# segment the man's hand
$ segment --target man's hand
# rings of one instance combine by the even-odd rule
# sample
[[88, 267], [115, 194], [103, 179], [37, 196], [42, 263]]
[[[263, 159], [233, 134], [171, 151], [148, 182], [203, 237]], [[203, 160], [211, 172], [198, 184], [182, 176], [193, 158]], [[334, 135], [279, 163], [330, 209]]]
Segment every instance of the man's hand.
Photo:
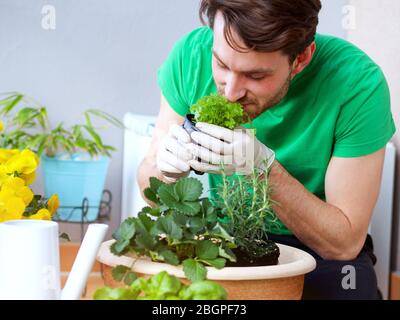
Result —
[[168, 134], [160, 143], [160, 145], [157, 151], [157, 167], [166, 178], [170, 181], [175, 181], [180, 178], [188, 176], [190, 169], [189, 160], [193, 159], [193, 155], [185, 149], [184, 145], [191, 142], [189, 134], [180, 126], [176, 124], [170, 126]]
[[197, 159], [189, 160], [188, 163], [192, 168], [198, 171], [212, 173], [220, 173], [223, 166], [225, 174], [229, 175], [235, 173], [247, 175], [252, 173], [253, 169], [256, 168], [267, 170], [271, 165], [275, 159], [275, 153], [259, 141], [250, 130], [244, 128], [232, 130], [206, 123], [198, 122], [195, 126], [202, 132], [192, 132], [191, 137], [197, 144], [192, 143], [184, 145]]

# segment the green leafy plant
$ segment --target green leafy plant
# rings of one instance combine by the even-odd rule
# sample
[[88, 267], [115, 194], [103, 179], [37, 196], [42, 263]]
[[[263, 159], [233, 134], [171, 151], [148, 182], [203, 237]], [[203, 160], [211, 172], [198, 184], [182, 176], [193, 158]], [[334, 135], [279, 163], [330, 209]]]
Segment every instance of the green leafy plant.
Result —
[[30, 149], [40, 156], [44, 151], [47, 156], [52, 157], [59, 153], [67, 153], [71, 155], [77, 152], [83, 151], [93, 157], [100, 155], [112, 156], [110, 152], [115, 150], [115, 148], [104, 143], [98, 131], [98, 128], [93, 125], [93, 117], [100, 118], [110, 124], [123, 129], [123, 125], [118, 119], [107, 113], [96, 109], [89, 109], [83, 112], [85, 122], [82, 124], [77, 124], [67, 127], [62, 122], [52, 127], [50, 125], [47, 109], [43, 106], [25, 95], [18, 93], [3, 94], [0, 98], [0, 116], [4, 122], [5, 131], [0, 134], [0, 147], [11, 149]]
[[281, 223], [272, 209], [273, 202], [270, 196], [271, 192], [268, 177], [268, 172], [260, 169], [254, 169], [252, 174], [248, 176], [226, 176], [222, 169], [222, 182], [217, 188], [217, 196], [214, 204], [220, 216], [220, 220], [222, 225], [233, 238], [238, 250], [246, 254], [249, 261], [257, 258], [261, 258], [269, 254], [279, 256], [279, 249], [274, 242], [268, 240], [268, 233]]
[[97, 300], [227, 300], [227, 294], [224, 288], [217, 283], [209, 280], [198, 281], [187, 286], [176, 277], [167, 273], [167, 272], [163, 271], [147, 279], [142, 278], [138, 278], [131, 283], [128, 287], [114, 289], [106, 286], [96, 290], [94, 294], [94, 299]]
[[196, 122], [204, 122], [232, 129], [236, 127], [241, 124], [246, 122], [246, 115], [240, 103], [233, 103], [228, 101], [225, 97], [217, 95], [212, 95], [203, 97], [197, 101], [197, 103], [191, 106], [190, 111], [194, 116]]
[[217, 214], [210, 201], [206, 198], [200, 198], [202, 193], [202, 185], [200, 181], [194, 178], [183, 178], [172, 184], [167, 184], [151, 176], [149, 187], [144, 190], [144, 195], [156, 205], [152, 207], [144, 207], [137, 217], [127, 218], [119, 227], [113, 235], [115, 241], [111, 247], [112, 254], [120, 255], [132, 253], [136, 256], [144, 255], [148, 256], [154, 261], [160, 261], [175, 265], [183, 264], [183, 270], [187, 278], [194, 282], [204, 280], [207, 274], [206, 266], [212, 266], [219, 269], [225, 266], [226, 260], [235, 261], [235, 256], [231, 249], [235, 247], [233, 239], [225, 230], [218, 221]]

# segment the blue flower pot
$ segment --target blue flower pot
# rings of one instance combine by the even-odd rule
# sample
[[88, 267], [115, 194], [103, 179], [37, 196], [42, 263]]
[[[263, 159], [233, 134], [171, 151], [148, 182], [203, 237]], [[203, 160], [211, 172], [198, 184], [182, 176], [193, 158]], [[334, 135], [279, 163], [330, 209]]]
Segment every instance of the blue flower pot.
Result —
[[48, 198], [54, 194], [59, 195], [60, 207], [57, 212], [57, 219], [65, 221], [79, 222], [82, 221], [82, 209], [77, 209], [73, 210], [73, 207], [82, 207], [82, 202], [85, 197], [88, 199], [89, 208], [86, 217], [84, 217], [84, 221], [90, 222], [94, 221], [98, 218], [99, 208], [108, 168], [109, 162], [109, 157], [100, 157], [94, 160], [90, 159], [80, 160], [73, 159], [80, 155], [74, 155], [72, 159], [60, 159], [60, 157], [50, 157], [43, 155], [41, 159], [45, 193], [45, 197]]

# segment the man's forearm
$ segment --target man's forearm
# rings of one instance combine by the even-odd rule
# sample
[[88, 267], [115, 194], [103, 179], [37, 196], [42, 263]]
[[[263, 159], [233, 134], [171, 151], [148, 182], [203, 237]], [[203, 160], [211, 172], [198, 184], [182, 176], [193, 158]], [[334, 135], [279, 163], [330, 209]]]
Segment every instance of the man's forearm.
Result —
[[149, 186], [149, 178], [151, 177], [155, 177], [163, 181], [165, 179], [161, 172], [158, 169], [155, 161], [149, 161], [146, 157], [140, 164], [138, 170], [137, 177], [137, 182], [139, 186], [141, 194], [144, 200], [151, 205], [153, 204], [148, 200], [145, 198], [143, 193], [145, 189]]
[[349, 243], [351, 243], [353, 234], [350, 222], [346, 216], [340, 209], [321, 200], [310, 192], [298, 181], [289, 174], [279, 163], [275, 161], [270, 172], [269, 176], [272, 192], [272, 199], [277, 203], [274, 207], [274, 210], [281, 221], [304, 243], [315, 251], [322, 257], [326, 259], [345, 260], [353, 258], [357, 253], [349, 247]]

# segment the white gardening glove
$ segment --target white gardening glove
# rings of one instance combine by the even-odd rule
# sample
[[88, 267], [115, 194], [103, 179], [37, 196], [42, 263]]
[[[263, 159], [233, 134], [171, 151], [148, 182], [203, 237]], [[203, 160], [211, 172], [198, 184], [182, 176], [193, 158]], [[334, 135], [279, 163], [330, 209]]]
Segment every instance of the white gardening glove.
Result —
[[158, 168], [161, 172], [169, 181], [173, 182], [180, 178], [188, 176], [190, 169], [189, 160], [193, 159], [193, 155], [183, 146], [192, 141], [189, 135], [182, 126], [175, 124], [170, 126], [168, 134], [160, 143], [160, 145], [157, 151], [157, 155], [156, 159]]
[[197, 159], [189, 160], [188, 163], [192, 168], [198, 171], [212, 173], [221, 173], [221, 168], [224, 168], [225, 174], [229, 175], [234, 173], [248, 175], [252, 173], [255, 168], [266, 170], [271, 166], [275, 159], [275, 153], [259, 141], [257, 139], [250, 129], [243, 128], [231, 130], [218, 126], [201, 122], [197, 122], [196, 126], [201, 132], [196, 131], [191, 133], [191, 138], [198, 144], [190, 143], [184, 145], [193, 155], [202, 161], [197, 161]]

